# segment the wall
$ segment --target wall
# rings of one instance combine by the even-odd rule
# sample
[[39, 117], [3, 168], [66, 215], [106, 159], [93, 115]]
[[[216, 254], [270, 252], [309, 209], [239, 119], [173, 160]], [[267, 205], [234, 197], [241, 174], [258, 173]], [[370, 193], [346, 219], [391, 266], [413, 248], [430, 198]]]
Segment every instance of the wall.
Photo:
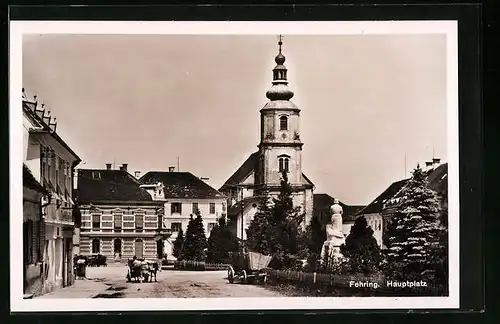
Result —
[[145, 237], [137, 235], [137, 237], [100, 237], [90, 234], [82, 234], [80, 240], [80, 251], [81, 255], [88, 256], [94, 255], [92, 252], [92, 241], [97, 238], [100, 242], [100, 254], [106, 257], [108, 263], [111, 263], [115, 261], [114, 246], [115, 239], [121, 239], [121, 261], [125, 261], [128, 259], [133, 258], [136, 254], [136, 240], [139, 239], [143, 241], [143, 256], [148, 259], [156, 259], [157, 253], [156, 241], [154, 237]]
[[289, 183], [293, 185], [302, 185], [302, 179], [301, 156], [302, 153], [300, 149], [296, 147], [274, 147], [270, 148], [266, 148], [264, 152], [265, 158], [265, 180], [268, 185], [274, 185], [279, 186], [281, 181], [282, 176], [279, 170], [279, 155], [285, 154], [289, 156], [289, 173], [287, 174]]
[[[227, 204], [225, 199], [210, 200], [176, 199], [169, 199], [169, 202], [165, 202], [165, 207], [164, 224], [166, 228], [170, 229], [172, 223], [182, 223], [182, 228], [185, 233], [192, 213], [194, 218], [195, 216], [192, 205], [193, 202], [197, 202], [204, 224], [206, 233], [207, 234], [209, 223], [217, 223], [217, 219], [227, 212], [227, 210], [223, 210], [223, 204]], [[171, 213], [171, 204], [176, 202], [180, 202], [182, 205], [181, 213]], [[215, 214], [210, 214], [210, 203], [215, 203]]]
[[377, 244], [381, 247], [382, 243], [383, 223], [381, 214], [377, 213], [373, 213], [371, 214], [367, 214], [363, 215], [367, 221], [368, 225], [372, 228], [374, 232], [373, 236], [377, 240]]

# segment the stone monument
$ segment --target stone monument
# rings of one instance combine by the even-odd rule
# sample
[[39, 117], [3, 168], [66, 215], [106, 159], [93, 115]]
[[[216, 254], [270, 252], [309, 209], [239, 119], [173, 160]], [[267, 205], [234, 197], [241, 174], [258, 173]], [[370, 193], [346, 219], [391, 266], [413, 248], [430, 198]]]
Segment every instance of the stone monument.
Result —
[[336, 198], [333, 204], [330, 209], [332, 213], [331, 220], [326, 226], [326, 240], [323, 245], [321, 253], [321, 258], [323, 258], [326, 254], [335, 258], [344, 258], [340, 252], [340, 246], [345, 243], [345, 239], [344, 235], [342, 231], [342, 216], [343, 210], [339, 203], [339, 202]]

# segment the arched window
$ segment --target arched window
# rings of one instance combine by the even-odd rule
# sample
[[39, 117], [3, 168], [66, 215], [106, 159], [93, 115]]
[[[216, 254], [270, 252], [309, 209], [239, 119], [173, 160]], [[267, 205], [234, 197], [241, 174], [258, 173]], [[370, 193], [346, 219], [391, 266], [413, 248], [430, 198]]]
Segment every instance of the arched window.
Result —
[[98, 239], [93, 239], [92, 242], [92, 252], [93, 254], [97, 254], [100, 253], [100, 240]]
[[289, 158], [287, 157], [280, 157], [279, 160], [279, 171], [280, 173], [284, 171], [288, 173], [289, 171]]
[[280, 130], [288, 130], [288, 117], [286, 116], [281, 116], [280, 119]]

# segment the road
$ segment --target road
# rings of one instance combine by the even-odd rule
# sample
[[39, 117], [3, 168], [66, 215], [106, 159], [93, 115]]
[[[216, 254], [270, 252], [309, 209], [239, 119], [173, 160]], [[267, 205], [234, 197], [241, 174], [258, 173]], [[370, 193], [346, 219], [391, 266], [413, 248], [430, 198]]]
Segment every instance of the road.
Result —
[[157, 282], [145, 283], [127, 283], [125, 278], [128, 268], [124, 265], [113, 265], [108, 267], [90, 268], [87, 269], [87, 276], [91, 281], [103, 282], [103, 295], [99, 296], [105, 298], [114, 298], [109, 296], [114, 294], [115, 298], [163, 298], [224, 297], [277, 297], [281, 296], [277, 292], [271, 291], [261, 286], [247, 284], [229, 283], [227, 279], [227, 271], [182, 271], [170, 269], [161, 271], [157, 275]]

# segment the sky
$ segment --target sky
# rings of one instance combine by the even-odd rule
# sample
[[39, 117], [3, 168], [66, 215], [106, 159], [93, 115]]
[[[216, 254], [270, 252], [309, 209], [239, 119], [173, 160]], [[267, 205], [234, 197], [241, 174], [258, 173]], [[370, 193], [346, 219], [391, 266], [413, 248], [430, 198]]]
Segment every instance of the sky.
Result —
[[[23, 39], [23, 85], [29, 97], [36, 92], [38, 98], [58, 121], [57, 132], [83, 160], [79, 168], [105, 168], [105, 163], [128, 164], [129, 173], [165, 170], [179, 162], [180, 171], [188, 171], [200, 177], [209, 178], [208, 183], [218, 189], [256, 149], [260, 139], [259, 110], [269, 101], [264, 95], [271, 85], [274, 60], [278, 50], [277, 36], [219, 35], [25, 35]], [[315, 193], [326, 193], [348, 204], [368, 204], [393, 182], [408, 176], [417, 163], [424, 164], [434, 156], [446, 161], [446, 112], [446, 36], [434, 35], [368, 35], [350, 36], [329, 35], [285, 36], [283, 40], [283, 53], [286, 57], [289, 86], [296, 95], [291, 99], [301, 110], [300, 129], [303, 146], [303, 172], [315, 185]]]

